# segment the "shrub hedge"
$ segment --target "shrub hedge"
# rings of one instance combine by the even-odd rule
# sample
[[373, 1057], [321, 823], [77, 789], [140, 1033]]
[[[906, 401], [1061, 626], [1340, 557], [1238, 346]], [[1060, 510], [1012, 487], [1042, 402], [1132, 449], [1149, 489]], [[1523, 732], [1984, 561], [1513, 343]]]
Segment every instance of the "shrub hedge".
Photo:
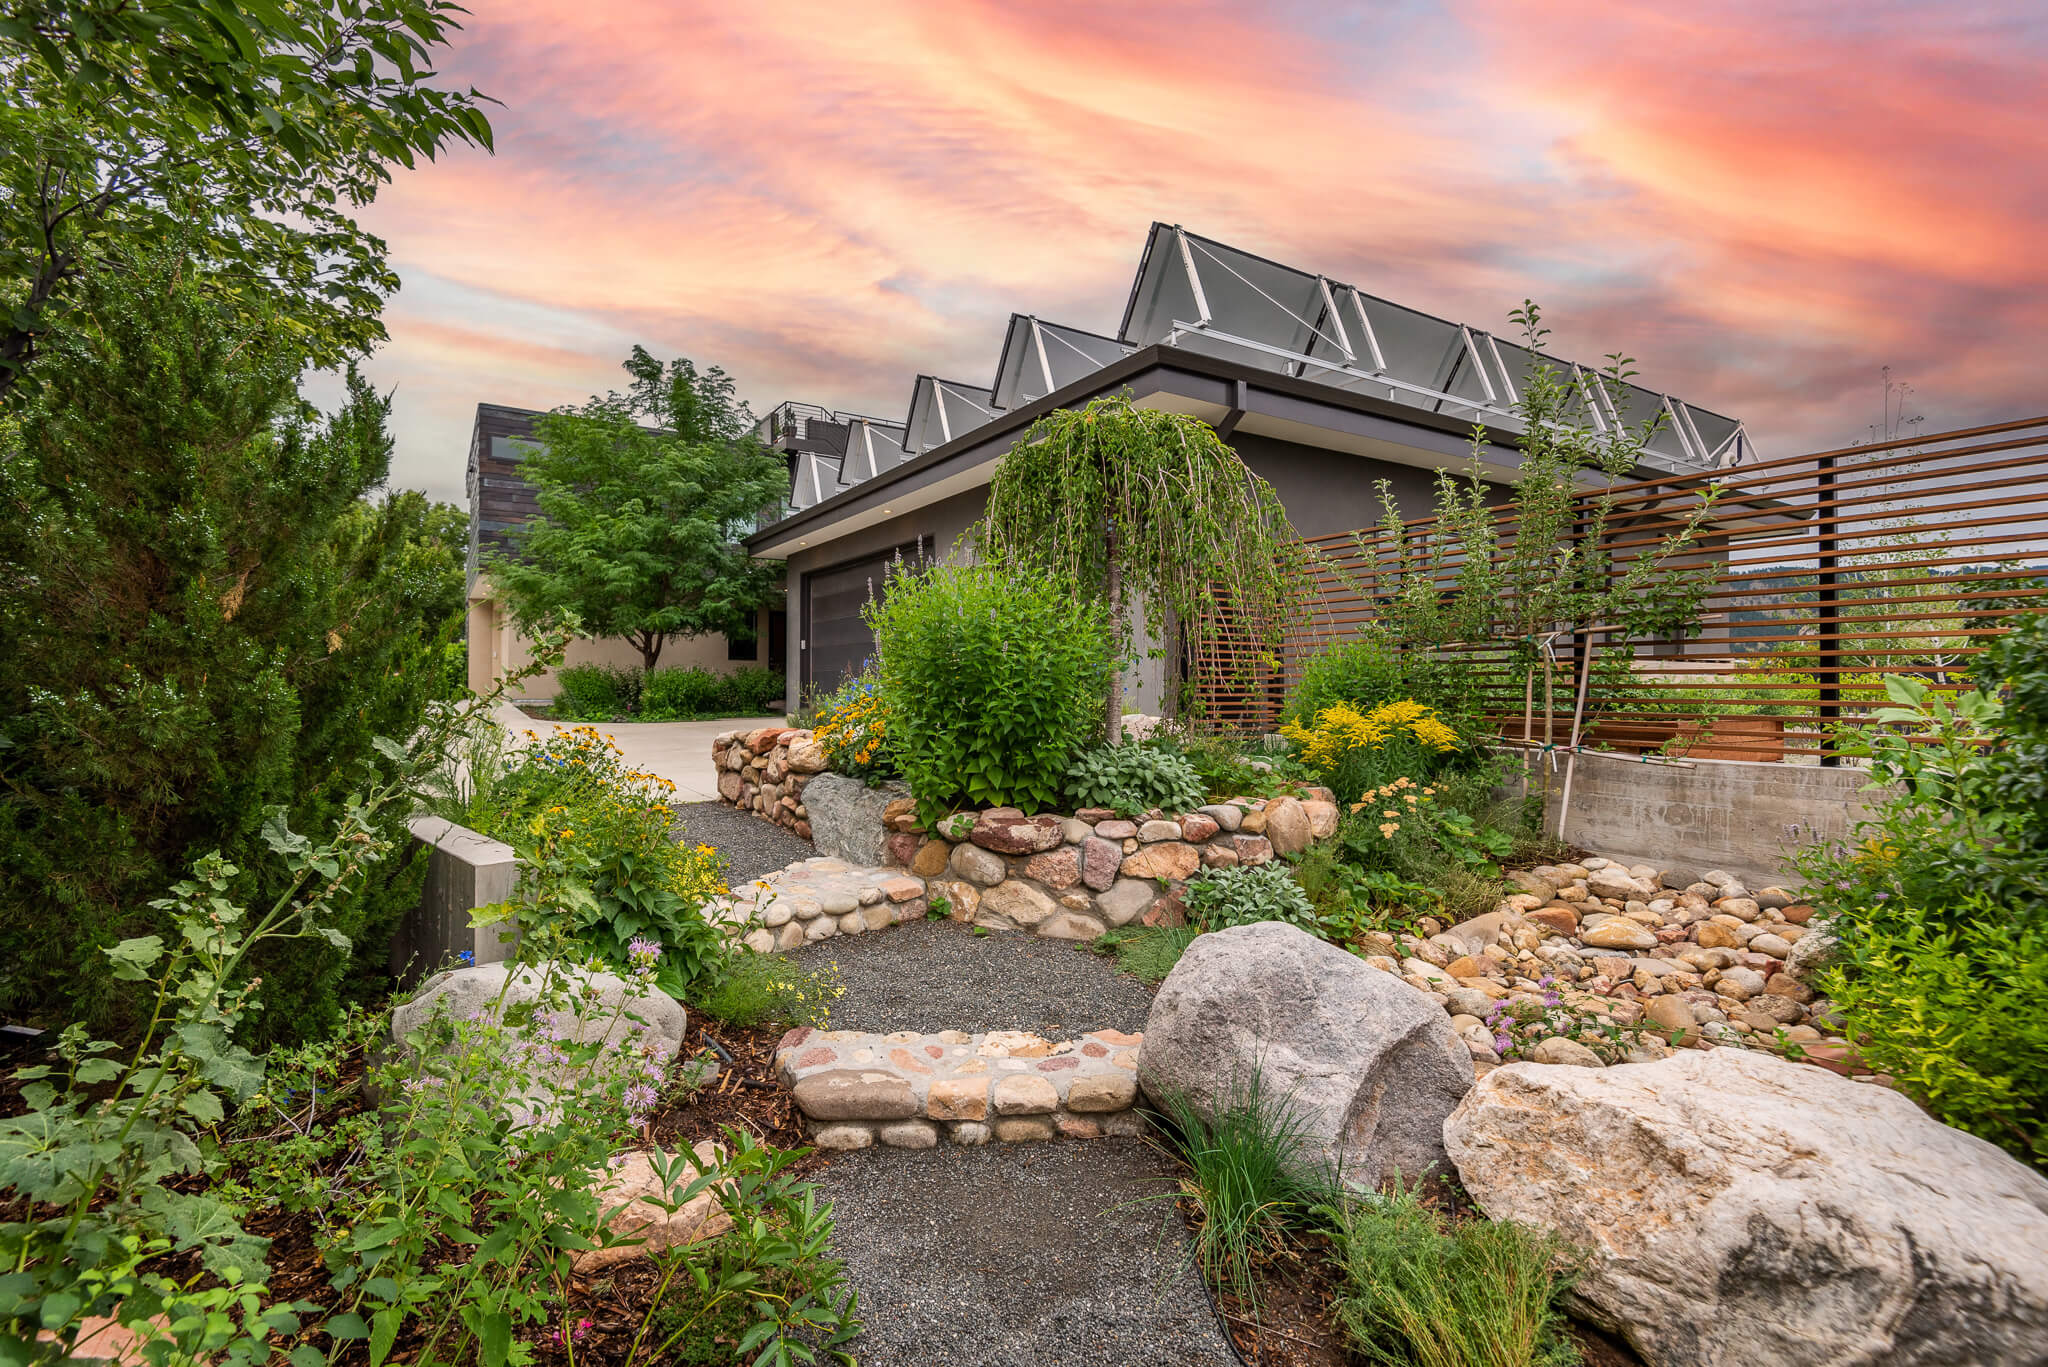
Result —
[[776, 709], [785, 692], [785, 676], [779, 671], [755, 666], [724, 676], [696, 667], [657, 670], [651, 674], [635, 669], [592, 664], [572, 666], [557, 671], [558, 694], [553, 705], [553, 716], [558, 720], [593, 721], [639, 720], [662, 721], [761, 715]]

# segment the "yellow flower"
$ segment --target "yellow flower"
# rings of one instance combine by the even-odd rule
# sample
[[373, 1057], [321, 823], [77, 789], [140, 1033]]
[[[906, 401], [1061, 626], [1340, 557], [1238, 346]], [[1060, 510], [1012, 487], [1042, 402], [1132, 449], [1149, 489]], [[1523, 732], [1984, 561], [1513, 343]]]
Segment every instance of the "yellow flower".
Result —
[[1393, 821], [1389, 821], [1381, 824], [1379, 828], [1384, 838], [1389, 838], [1400, 829], [1399, 824]]
[[1383, 816], [1389, 818], [1396, 818], [1401, 814], [1397, 811], [1392, 809], [1383, 811]]

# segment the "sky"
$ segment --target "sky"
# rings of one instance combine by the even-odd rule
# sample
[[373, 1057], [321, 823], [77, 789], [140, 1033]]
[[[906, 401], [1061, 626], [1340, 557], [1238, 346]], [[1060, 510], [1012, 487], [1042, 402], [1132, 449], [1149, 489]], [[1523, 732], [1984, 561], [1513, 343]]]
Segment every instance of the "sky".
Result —
[[919, 371], [987, 385], [1011, 311], [1114, 333], [1150, 222], [1165, 221], [1439, 315], [1511, 335], [1507, 311], [1533, 296], [1563, 356], [1633, 355], [1648, 386], [1742, 419], [1764, 458], [1866, 440], [1882, 421], [1885, 366], [1928, 432], [2048, 411], [2041, 346], [2047, 327], [2048, 5], [1714, 0], [1462, 0], [1458, 3], [998, 3], [470, 0], [472, 14], [441, 63], [442, 78], [494, 96], [495, 155], [462, 148], [396, 178], [360, 219], [385, 239], [404, 285], [385, 310], [390, 337], [366, 369], [394, 398], [394, 483], [459, 503], [476, 403], [548, 408], [620, 386], [630, 346], [725, 367], [758, 413], [787, 398], [900, 419]]

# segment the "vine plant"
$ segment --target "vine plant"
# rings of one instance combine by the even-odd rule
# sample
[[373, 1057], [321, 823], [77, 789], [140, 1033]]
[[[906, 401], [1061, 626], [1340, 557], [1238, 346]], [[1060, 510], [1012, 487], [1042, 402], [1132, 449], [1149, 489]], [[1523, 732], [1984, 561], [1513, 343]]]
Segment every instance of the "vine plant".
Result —
[[[1710, 482], [1663, 536], [1622, 561], [1614, 555], [1615, 483], [1633, 479], [1644, 449], [1665, 425], [1662, 411], [1640, 423], [1590, 424], [1580, 416], [1596, 410], [1595, 390], [1626, 392], [1634, 358], [1612, 352], [1597, 376], [1567, 374], [1547, 358], [1540, 308], [1531, 300], [1510, 312], [1534, 361], [1514, 407], [1524, 426], [1521, 466], [1508, 503], [1498, 506], [1478, 472], [1488, 433], [1475, 425], [1472, 467], [1463, 478], [1438, 470], [1435, 529], [1421, 534], [1406, 524], [1385, 481], [1377, 484], [1383, 512], [1380, 554], [1391, 559], [1395, 585], [1382, 610], [1396, 640], [1410, 650], [1493, 640], [1505, 648], [1509, 670], [1522, 676], [1524, 743], [1534, 743], [1535, 683], [1540, 672], [1544, 689], [1544, 743], [1554, 744], [1554, 639], [1600, 631], [1614, 647], [1645, 637], [1694, 635], [1717, 568], [1711, 560], [1686, 561], [1699, 550], [1722, 488]], [[1608, 488], [1582, 505], [1581, 472], [1605, 478]]]
[[[991, 484], [987, 512], [977, 532], [982, 553], [997, 564], [1059, 577], [1108, 605], [1123, 661], [1113, 673], [1105, 702], [1105, 738], [1113, 743], [1120, 738], [1123, 667], [1136, 657], [1135, 632], [1140, 605], [1153, 656], [1184, 651], [1188, 658], [1218, 661], [1236, 686], [1251, 687], [1276, 667], [1287, 629], [1305, 613], [1313, 583], [1309, 556], [1271, 485], [1250, 470], [1208, 424], [1188, 416], [1137, 407], [1127, 393], [1098, 398], [1079, 410], [1059, 410], [1038, 420], [1006, 458]], [[1186, 716], [1199, 710], [1192, 686], [1184, 679], [1167, 697], [1168, 712]], [[1208, 649], [1225, 640], [1230, 649]]]

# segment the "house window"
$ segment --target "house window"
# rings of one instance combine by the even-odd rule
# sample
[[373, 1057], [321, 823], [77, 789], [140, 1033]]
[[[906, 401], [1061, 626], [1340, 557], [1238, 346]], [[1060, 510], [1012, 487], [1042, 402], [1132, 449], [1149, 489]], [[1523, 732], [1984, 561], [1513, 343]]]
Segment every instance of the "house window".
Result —
[[735, 635], [728, 637], [728, 661], [757, 661], [759, 657], [759, 644], [757, 635], [750, 635], [743, 637]]

